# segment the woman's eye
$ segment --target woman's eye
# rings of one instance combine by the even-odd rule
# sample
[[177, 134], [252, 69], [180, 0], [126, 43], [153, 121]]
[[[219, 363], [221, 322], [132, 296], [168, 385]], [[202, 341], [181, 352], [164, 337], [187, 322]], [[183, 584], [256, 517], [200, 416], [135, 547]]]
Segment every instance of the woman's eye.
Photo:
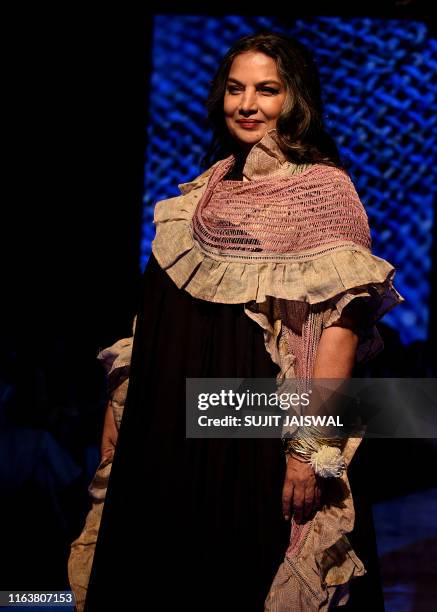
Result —
[[[261, 92], [266, 93], [270, 95], [278, 94], [279, 92], [278, 90], [273, 88], [267, 87], [263, 87], [259, 89]], [[227, 88], [227, 92], [231, 94], [233, 94], [241, 92], [242, 90], [240, 87], [236, 86], [228, 86]]]

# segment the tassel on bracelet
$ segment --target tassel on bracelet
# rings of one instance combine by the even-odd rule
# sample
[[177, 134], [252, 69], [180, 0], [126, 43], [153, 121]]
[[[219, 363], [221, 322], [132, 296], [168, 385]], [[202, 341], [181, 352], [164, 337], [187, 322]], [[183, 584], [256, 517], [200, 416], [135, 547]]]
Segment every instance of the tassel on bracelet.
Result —
[[323, 437], [318, 429], [314, 427], [308, 427], [304, 428], [298, 428], [292, 437], [286, 437], [282, 438], [283, 447], [286, 454], [294, 455], [297, 459], [310, 463], [317, 475], [324, 478], [340, 477], [346, 468], [345, 460], [341, 452], [344, 440], [340, 438], [329, 438]]

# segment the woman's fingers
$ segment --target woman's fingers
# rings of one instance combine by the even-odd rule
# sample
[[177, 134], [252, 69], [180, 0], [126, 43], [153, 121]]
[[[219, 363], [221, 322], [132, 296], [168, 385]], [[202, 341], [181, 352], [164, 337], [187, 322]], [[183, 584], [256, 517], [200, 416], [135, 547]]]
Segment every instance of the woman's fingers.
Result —
[[292, 513], [297, 524], [311, 518], [320, 507], [321, 503], [321, 488], [320, 484], [316, 478], [313, 470], [307, 462], [303, 462], [290, 456], [287, 461], [287, 472], [284, 484], [282, 501], [283, 513], [285, 520], [289, 520]]
[[294, 491], [293, 500], [293, 504], [294, 518], [297, 523], [299, 523], [302, 521], [304, 513], [305, 495], [305, 491], [302, 485], [295, 487]]
[[283, 487], [282, 500], [282, 509], [284, 518], [286, 521], [290, 520], [292, 509], [293, 498], [294, 492], [294, 486], [291, 480], [286, 479]]
[[307, 520], [309, 519], [313, 511], [315, 495], [315, 490], [314, 483], [306, 486], [304, 494], [303, 519]]

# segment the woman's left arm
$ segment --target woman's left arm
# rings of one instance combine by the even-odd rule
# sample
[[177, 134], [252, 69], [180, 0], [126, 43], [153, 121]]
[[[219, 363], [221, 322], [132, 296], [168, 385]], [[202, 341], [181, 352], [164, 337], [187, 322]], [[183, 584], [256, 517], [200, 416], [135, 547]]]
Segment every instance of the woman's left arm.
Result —
[[[309, 463], [302, 461], [291, 455], [287, 455], [287, 467], [282, 498], [283, 513], [285, 520], [289, 520], [292, 512], [296, 522], [300, 523], [309, 519], [313, 512], [320, 508], [321, 500], [321, 492], [313, 469]], [[356, 351], [359, 339], [357, 334], [350, 328], [333, 325], [323, 330], [318, 346], [314, 368], [314, 378], [324, 379], [342, 379], [350, 377], [354, 366]]]
[[313, 378], [325, 379], [338, 378], [348, 378], [351, 376], [355, 361], [355, 357], [359, 339], [357, 334], [350, 328], [333, 325], [323, 330], [318, 346], [315, 361]]

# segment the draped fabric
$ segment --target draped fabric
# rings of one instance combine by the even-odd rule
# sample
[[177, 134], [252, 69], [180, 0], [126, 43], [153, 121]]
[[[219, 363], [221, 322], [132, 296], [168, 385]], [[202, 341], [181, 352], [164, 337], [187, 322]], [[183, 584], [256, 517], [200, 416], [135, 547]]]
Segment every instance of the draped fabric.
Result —
[[[153, 257], [178, 289], [201, 301], [238, 306], [261, 330], [265, 350], [277, 368], [277, 383], [298, 378], [309, 381], [313, 373], [318, 344], [324, 329], [332, 325], [351, 327], [359, 337], [357, 361], [371, 359], [384, 347], [375, 324], [386, 312], [404, 300], [392, 285], [395, 271], [390, 263], [372, 254], [367, 214], [350, 179], [344, 170], [320, 164], [296, 166], [286, 159], [279, 147], [276, 130], [271, 130], [249, 152], [242, 171], [242, 180], [227, 180], [235, 163], [234, 155], [218, 162], [193, 181], [179, 185], [181, 195], [156, 203], [154, 215], [156, 236], [152, 244]], [[355, 553], [347, 537], [354, 527], [355, 514], [348, 476], [346, 471], [340, 479], [334, 479], [328, 487], [327, 502], [311, 521], [299, 526], [292, 520], [288, 547], [274, 579], [265, 604], [267, 612], [322, 610], [347, 601], [349, 584], [352, 578], [364, 575], [366, 569]], [[346, 440], [343, 453], [348, 466], [361, 441], [359, 437]], [[122, 370], [111, 365], [109, 379], [117, 376], [118, 390], [126, 382], [128, 374], [118, 376]], [[115, 402], [123, 403], [120, 393]]]
[[[395, 271], [391, 264], [371, 253], [371, 241], [367, 215], [352, 182], [344, 170], [320, 164], [298, 167], [286, 161], [279, 147], [276, 130], [271, 130], [250, 151], [243, 170], [244, 181], [225, 180], [235, 162], [234, 155], [220, 161], [191, 183], [179, 185], [182, 195], [158, 203], [155, 209], [156, 236], [152, 246], [153, 253], [161, 266], [178, 286], [197, 298], [230, 304], [244, 302], [244, 312], [263, 329], [265, 346], [273, 362], [279, 366], [278, 381], [298, 377], [308, 382], [313, 373], [317, 347], [324, 329], [334, 324], [353, 328], [359, 338], [357, 361], [366, 361], [382, 350], [383, 344], [375, 324], [384, 314], [404, 300], [392, 285]], [[352, 549], [346, 535], [353, 529], [355, 515], [349, 482], [346, 471], [333, 489], [330, 501], [303, 528], [292, 521], [290, 544], [266, 602], [266, 611], [326, 609], [335, 601], [343, 603], [347, 600], [350, 579], [365, 574], [365, 568]], [[361, 437], [347, 439], [343, 452], [347, 465], [351, 462]]]

